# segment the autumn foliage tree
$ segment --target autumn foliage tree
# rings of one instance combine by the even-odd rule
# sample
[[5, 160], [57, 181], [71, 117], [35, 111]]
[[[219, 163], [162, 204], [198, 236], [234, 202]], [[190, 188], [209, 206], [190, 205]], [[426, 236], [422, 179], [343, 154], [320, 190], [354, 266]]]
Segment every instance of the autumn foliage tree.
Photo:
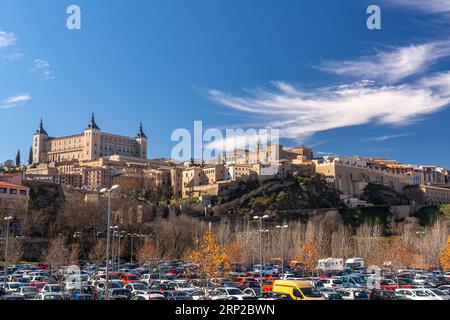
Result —
[[242, 259], [243, 249], [239, 242], [236, 239], [225, 246], [225, 252], [231, 262], [241, 262]]
[[449, 270], [450, 268], [450, 235], [447, 239], [447, 241], [445, 247], [441, 250], [439, 255], [440, 261], [441, 266], [443, 270]]
[[313, 242], [307, 242], [299, 253], [296, 258], [297, 261], [306, 269], [312, 270], [316, 268], [317, 266], [318, 260], [320, 259], [320, 255], [318, 250], [314, 244]]
[[141, 264], [147, 263], [149, 262], [156, 257], [156, 249], [153, 245], [148, 243], [144, 243], [139, 249], [136, 255], [137, 261]]
[[222, 277], [224, 272], [229, 269], [229, 257], [225, 250], [224, 246], [220, 245], [215, 234], [208, 230], [202, 237], [197, 238], [195, 248], [189, 253], [188, 258], [189, 260], [198, 265], [198, 272], [200, 277], [207, 280], [218, 277]]

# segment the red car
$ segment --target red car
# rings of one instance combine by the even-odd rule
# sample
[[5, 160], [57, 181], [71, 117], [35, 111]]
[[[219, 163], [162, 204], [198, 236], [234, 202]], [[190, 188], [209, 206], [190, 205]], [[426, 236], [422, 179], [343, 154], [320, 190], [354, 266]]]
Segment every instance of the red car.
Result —
[[139, 277], [137, 275], [133, 274], [122, 274], [120, 277], [121, 279], [125, 284], [139, 282], [141, 281]]
[[38, 291], [40, 292], [42, 289], [47, 283], [48, 282], [44, 282], [35, 281], [31, 282], [31, 285], [37, 288]]
[[248, 277], [237, 277], [232, 280], [233, 283], [239, 286], [243, 285], [245, 283], [243, 282], [250, 281], [258, 281], [254, 278]]
[[391, 279], [382, 279], [380, 282], [380, 288], [383, 289], [390, 290], [394, 290], [398, 288], [396, 281], [395, 281]]

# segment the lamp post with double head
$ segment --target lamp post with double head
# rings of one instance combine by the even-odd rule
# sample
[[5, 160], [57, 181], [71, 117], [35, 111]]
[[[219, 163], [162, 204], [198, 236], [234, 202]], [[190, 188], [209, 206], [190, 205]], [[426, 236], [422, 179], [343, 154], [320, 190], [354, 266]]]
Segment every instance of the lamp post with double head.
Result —
[[9, 239], [9, 235], [10, 221], [14, 219], [13, 218], [12, 216], [9, 216], [4, 218], [5, 222], [6, 220], [6, 239], [5, 244], [4, 263], [4, 289], [6, 290], [7, 275], [8, 267], [8, 253]]
[[267, 215], [263, 215], [265, 216], [254, 216], [253, 218], [254, 220], [259, 222], [259, 230], [258, 228], [259, 236], [259, 248], [260, 268], [260, 286], [262, 290], [263, 280], [263, 257], [262, 238], [262, 233], [264, 232], [263, 227], [263, 221], [264, 219], [268, 219], [270, 217]]
[[288, 228], [288, 225], [277, 225], [276, 227], [279, 231], [280, 229], [280, 238], [282, 238], [280, 242], [281, 246], [281, 273], [283, 276], [284, 270], [284, 249], [285, 251], [284, 244], [284, 237], [282, 233], [283, 230]]
[[99, 193], [106, 194], [108, 198], [107, 226], [107, 236], [106, 257], [106, 272], [105, 293], [105, 300], [109, 300], [109, 264], [110, 243], [111, 215], [112, 205], [111, 201], [113, 191], [119, 189], [120, 187], [119, 185], [115, 185], [110, 188], [111, 189], [105, 188], [101, 189]]

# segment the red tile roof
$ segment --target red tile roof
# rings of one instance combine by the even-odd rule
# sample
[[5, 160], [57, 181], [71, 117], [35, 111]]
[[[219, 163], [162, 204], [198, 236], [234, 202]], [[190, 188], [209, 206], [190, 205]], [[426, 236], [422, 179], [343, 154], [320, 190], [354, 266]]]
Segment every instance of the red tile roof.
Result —
[[3, 181], [0, 181], [0, 186], [6, 187], [21, 188], [29, 188], [25, 186], [24, 186], [11, 183]]

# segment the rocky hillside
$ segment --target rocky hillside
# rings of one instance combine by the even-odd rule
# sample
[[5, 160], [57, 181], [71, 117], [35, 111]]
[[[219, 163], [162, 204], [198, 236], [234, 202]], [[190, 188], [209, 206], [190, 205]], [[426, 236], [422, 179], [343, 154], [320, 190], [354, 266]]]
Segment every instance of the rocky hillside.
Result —
[[30, 187], [30, 209], [43, 209], [56, 213], [62, 206], [65, 200], [63, 188], [59, 184], [43, 182], [30, 181], [26, 181], [26, 186]]
[[389, 206], [404, 205], [408, 205], [410, 201], [404, 194], [399, 193], [392, 189], [384, 185], [378, 184], [369, 183], [364, 190], [363, 194], [361, 197], [361, 199], [369, 202], [375, 205]]
[[283, 210], [309, 209], [318, 208], [336, 208], [341, 206], [339, 196], [339, 192], [319, 176], [314, 175], [312, 176], [299, 177], [284, 181], [274, 180], [264, 183], [258, 188], [244, 195], [239, 198], [224, 204], [219, 205], [214, 208], [215, 213], [221, 214], [225, 212], [244, 213], [252, 211]]

